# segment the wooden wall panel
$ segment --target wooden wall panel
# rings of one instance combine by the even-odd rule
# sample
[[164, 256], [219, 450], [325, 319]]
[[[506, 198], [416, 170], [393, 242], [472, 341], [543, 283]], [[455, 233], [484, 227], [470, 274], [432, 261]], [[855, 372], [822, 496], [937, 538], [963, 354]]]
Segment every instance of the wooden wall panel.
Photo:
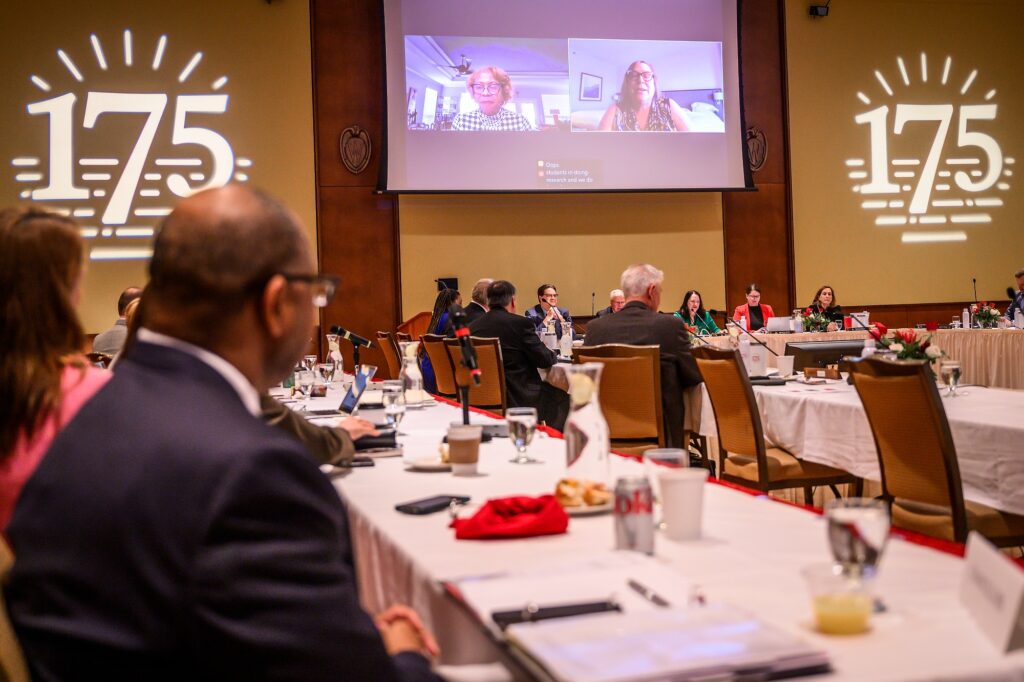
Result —
[[723, 219], [726, 272], [726, 300], [728, 310], [745, 302], [744, 290], [747, 283], [756, 282], [762, 286], [762, 299], [780, 313], [791, 309], [793, 296], [792, 236], [786, 131], [784, 65], [782, 27], [783, 6], [779, 0], [743, 0], [741, 12], [741, 60], [745, 122], [748, 129], [755, 127], [764, 132], [768, 150], [764, 166], [752, 175], [757, 192], [723, 192]]

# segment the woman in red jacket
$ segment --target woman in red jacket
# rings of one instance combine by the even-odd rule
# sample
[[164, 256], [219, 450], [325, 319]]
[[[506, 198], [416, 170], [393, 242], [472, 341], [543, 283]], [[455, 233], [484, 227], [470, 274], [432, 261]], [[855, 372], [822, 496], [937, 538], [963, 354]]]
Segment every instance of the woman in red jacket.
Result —
[[746, 330], [754, 331], [764, 328], [768, 320], [775, 315], [769, 304], [761, 304], [761, 293], [759, 285], [752, 282], [746, 289], [746, 297], [747, 303], [735, 308], [732, 319], [739, 322], [743, 317], [746, 321]]

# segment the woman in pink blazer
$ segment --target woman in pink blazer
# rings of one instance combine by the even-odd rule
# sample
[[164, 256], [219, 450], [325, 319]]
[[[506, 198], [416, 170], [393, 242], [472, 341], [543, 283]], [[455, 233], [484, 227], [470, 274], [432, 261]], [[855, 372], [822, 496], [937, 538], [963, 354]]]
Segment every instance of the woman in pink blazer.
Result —
[[752, 282], [746, 289], [746, 295], [747, 303], [735, 308], [732, 318], [738, 322], [742, 319], [746, 320], [746, 331], [756, 331], [766, 326], [767, 320], [775, 315], [770, 305], [760, 303], [761, 293], [759, 285]]

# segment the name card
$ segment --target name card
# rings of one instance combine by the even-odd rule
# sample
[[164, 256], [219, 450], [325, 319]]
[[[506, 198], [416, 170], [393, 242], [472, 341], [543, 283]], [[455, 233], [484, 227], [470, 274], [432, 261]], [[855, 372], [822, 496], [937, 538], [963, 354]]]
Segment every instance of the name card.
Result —
[[1001, 653], [1024, 647], [1024, 615], [1021, 610], [1024, 605], [1024, 572], [979, 533], [972, 531], [969, 535], [966, 547], [965, 567], [960, 589], [960, 601], [985, 635]]
[[806, 378], [821, 378], [825, 379], [838, 380], [842, 378], [840, 370], [835, 366], [828, 367], [805, 367], [803, 371]]

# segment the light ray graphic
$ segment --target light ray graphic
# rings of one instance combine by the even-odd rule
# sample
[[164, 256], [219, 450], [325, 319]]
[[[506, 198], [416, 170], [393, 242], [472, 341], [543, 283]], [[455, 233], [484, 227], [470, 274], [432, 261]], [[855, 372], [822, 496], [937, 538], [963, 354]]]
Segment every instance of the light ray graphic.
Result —
[[945, 61], [944, 66], [941, 82], [942, 85], [946, 85], [950, 71], [952, 60], [951, 56], [947, 56]]
[[927, 56], [925, 52], [921, 52], [920, 56], [921, 74], [921, 78], [923, 83], [927, 83], [928, 78], [927, 61]]
[[876, 78], [882, 86], [885, 91], [889, 96], [893, 96], [894, 93], [882, 74], [879, 70], [875, 70], [874, 74]]
[[158, 41], [152, 64], [152, 70], [159, 70], [167, 43], [167, 35], [161, 35]]
[[185, 67], [178, 76], [179, 83], [183, 83], [188, 78], [199, 63], [202, 58], [202, 52], [196, 52]]
[[864, 103], [864, 104], [869, 105], [871, 104], [871, 100], [862, 92], [858, 92], [857, 95], [858, 99]]
[[977, 69], [973, 69], [964, 83], [960, 91], [960, 95], [964, 95], [970, 87], [974, 81], [978, 73]]
[[31, 82], [32, 82], [43, 91], [47, 92], [51, 91], [51, 87], [48, 82], [39, 77], [33, 74], [30, 78]]
[[130, 30], [126, 29], [123, 33], [124, 55], [125, 65], [130, 67], [133, 63], [132, 42], [132, 35]]
[[57, 52], [59, 58], [61, 59], [72, 75], [78, 82], [83, 82], [83, 76], [69, 56], [65, 53], [63, 49], [58, 49]]
[[95, 34], [90, 35], [90, 39], [98, 64], [102, 70], [107, 70], [107, 63], [102, 48], [101, 44], [98, 38]]
[[214, 90], [219, 90], [227, 83], [228, 79], [226, 76], [222, 76], [212, 83], [211, 88]]
[[897, 62], [900, 73], [905, 85], [908, 86], [910, 85], [910, 81], [904, 61], [902, 57], [897, 57]]

